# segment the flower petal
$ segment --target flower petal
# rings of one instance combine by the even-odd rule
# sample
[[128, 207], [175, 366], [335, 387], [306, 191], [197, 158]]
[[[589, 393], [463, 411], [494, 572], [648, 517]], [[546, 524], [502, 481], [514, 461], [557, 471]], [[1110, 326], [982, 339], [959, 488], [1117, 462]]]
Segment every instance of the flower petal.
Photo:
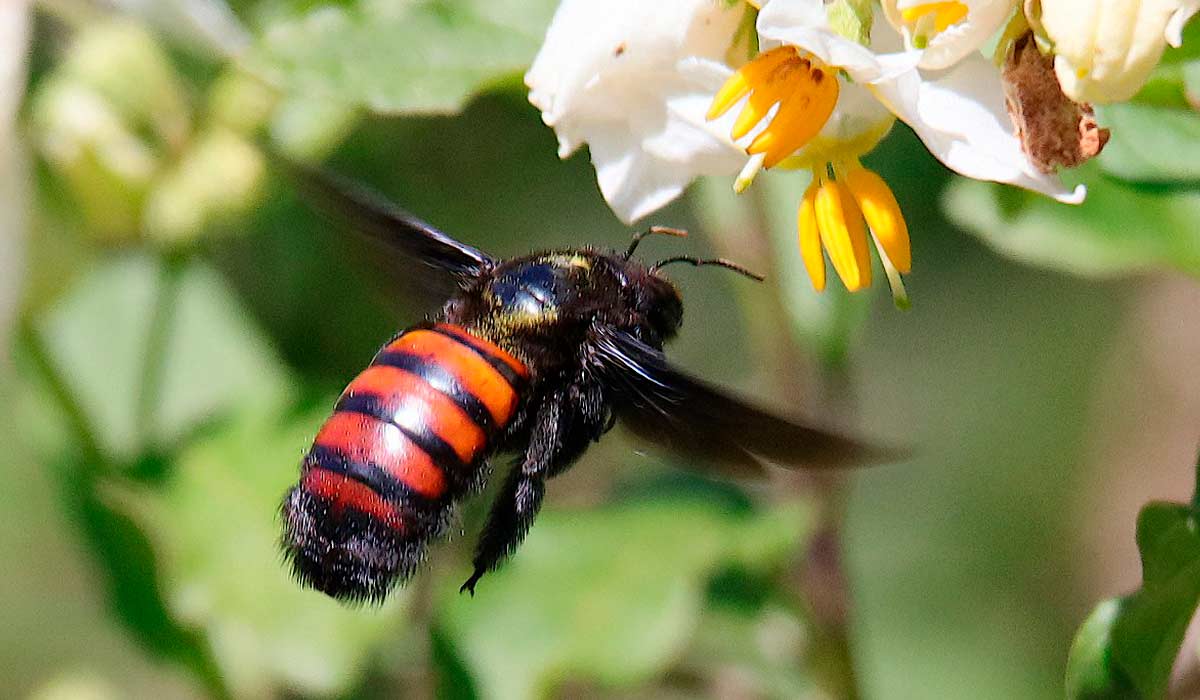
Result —
[[1006, 108], [998, 69], [979, 54], [965, 59], [949, 71], [939, 74], [936, 79], [926, 80], [916, 70], [896, 80], [871, 86], [872, 90], [895, 115], [910, 125], [933, 155], [953, 170], [969, 177], [1011, 184], [1049, 195], [1062, 202], [1079, 204], [1087, 192], [1082, 185], [1070, 191], [1057, 176], [1039, 173], [1026, 157], [1015, 134]]
[[1194, 14], [1200, 11], [1200, 0], [1183, 0], [1178, 8], [1168, 21], [1164, 31], [1164, 37], [1171, 46], [1177, 48], [1182, 45], [1182, 32], [1184, 27]]
[[758, 15], [757, 28], [761, 40], [765, 40], [765, 45], [785, 44], [795, 46], [812, 54], [828, 65], [843, 69], [857, 82], [869, 82], [877, 78], [881, 72], [880, 64], [871, 50], [834, 32], [829, 24], [823, 0], [771, 0]]
[[[1017, 0], [959, 0], [966, 9], [966, 17], [928, 37], [928, 42], [922, 52], [920, 67], [928, 69], [943, 69], [949, 67], [983, 47], [1001, 28], [1011, 15]], [[904, 34], [906, 46], [912, 47], [914, 38], [909, 24], [905, 20], [906, 11], [937, 4], [926, 0], [885, 0], [882, 5], [888, 21], [897, 30]]]
[[729, 124], [724, 119], [707, 124], [704, 118], [713, 94], [732, 73], [707, 59], [721, 60], [741, 19], [741, 10], [707, 0], [673, 0], [655, 3], [627, 0], [596, 3], [589, 0], [563, 0], [548, 30], [544, 44], [525, 78], [531, 102], [542, 111], [543, 121], [554, 128], [559, 142], [559, 155], [564, 158], [584, 144], [589, 144], [602, 194], [618, 216], [628, 223], [673, 200], [696, 175], [735, 172], [745, 163], [745, 156], [728, 137]]

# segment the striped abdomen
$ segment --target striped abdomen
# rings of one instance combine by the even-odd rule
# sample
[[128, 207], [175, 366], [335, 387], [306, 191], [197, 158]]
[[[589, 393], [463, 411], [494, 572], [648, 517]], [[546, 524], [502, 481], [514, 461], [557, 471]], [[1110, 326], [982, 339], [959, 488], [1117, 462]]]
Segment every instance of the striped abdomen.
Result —
[[472, 336], [459, 326], [440, 324], [407, 331], [383, 347], [370, 366], [349, 383], [304, 461], [301, 480], [284, 501], [284, 545], [301, 580], [336, 597], [380, 599], [397, 579], [410, 575], [422, 556], [425, 543], [445, 526], [451, 504], [478, 483], [484, 459], [513, 418], [529, 375], [523, 363], [491, 342]]

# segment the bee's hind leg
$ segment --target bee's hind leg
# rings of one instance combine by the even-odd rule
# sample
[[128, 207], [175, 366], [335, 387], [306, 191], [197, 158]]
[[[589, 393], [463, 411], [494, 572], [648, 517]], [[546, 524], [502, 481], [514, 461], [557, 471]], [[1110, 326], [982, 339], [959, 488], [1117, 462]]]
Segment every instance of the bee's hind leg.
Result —
[[536, 415], [528, 448], [522, 457], [514, 464], [494, 502], [475, 552], [473, 573], [460, 589], [474, 594], [475, 585], [484, 574], [493, 570], [520, 545], [540, 508], [545, 488], [545, 480], [561, 450], [562, 408], [561, 401], [551, 400], [544, 403]]

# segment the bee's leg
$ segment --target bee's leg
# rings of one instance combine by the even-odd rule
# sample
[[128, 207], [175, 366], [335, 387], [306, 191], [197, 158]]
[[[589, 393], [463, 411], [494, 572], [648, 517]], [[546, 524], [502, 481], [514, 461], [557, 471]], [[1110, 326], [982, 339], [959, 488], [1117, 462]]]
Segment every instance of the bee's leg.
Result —
[[510, 471], [493, 505], [476, 549], [473, 573], [459, 590], [474, 593], [475, 585], [484, 574], [495, 569], [503, 559], [512, 553], [524, 538], [541, 505], [545, 479], [562, 449], [561, 438], [563, 429], [561, 413], [563, 409], [561, 397], [554, 397], [542, 405], [536, 416], [528, 447], [522, 458]]

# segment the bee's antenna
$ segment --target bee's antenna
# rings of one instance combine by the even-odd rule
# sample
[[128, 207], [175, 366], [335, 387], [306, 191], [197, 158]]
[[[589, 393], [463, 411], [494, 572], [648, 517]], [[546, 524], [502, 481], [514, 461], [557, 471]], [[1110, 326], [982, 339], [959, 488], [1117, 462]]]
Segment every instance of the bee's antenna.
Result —
[[651, 266], [648, 271], [651, 275], [661, 268], [669, 264], [684, 262], [689, 263], [697, 267], [709, 265], [713, 265], [729, 269], [760, 282], [764, 281], [764, 277], [738, 264], [723, 258], [704, 259], [688, 256], [678, 256], [659, 261]]
[[642, 239], [653, 234], [660, 234], [678, 237], [688, 237], [687, 230], [662, 226], [651, 226], [649, 229], [635, 233], [624, 257], [626, 261], [630, 260], [632, 256]]

